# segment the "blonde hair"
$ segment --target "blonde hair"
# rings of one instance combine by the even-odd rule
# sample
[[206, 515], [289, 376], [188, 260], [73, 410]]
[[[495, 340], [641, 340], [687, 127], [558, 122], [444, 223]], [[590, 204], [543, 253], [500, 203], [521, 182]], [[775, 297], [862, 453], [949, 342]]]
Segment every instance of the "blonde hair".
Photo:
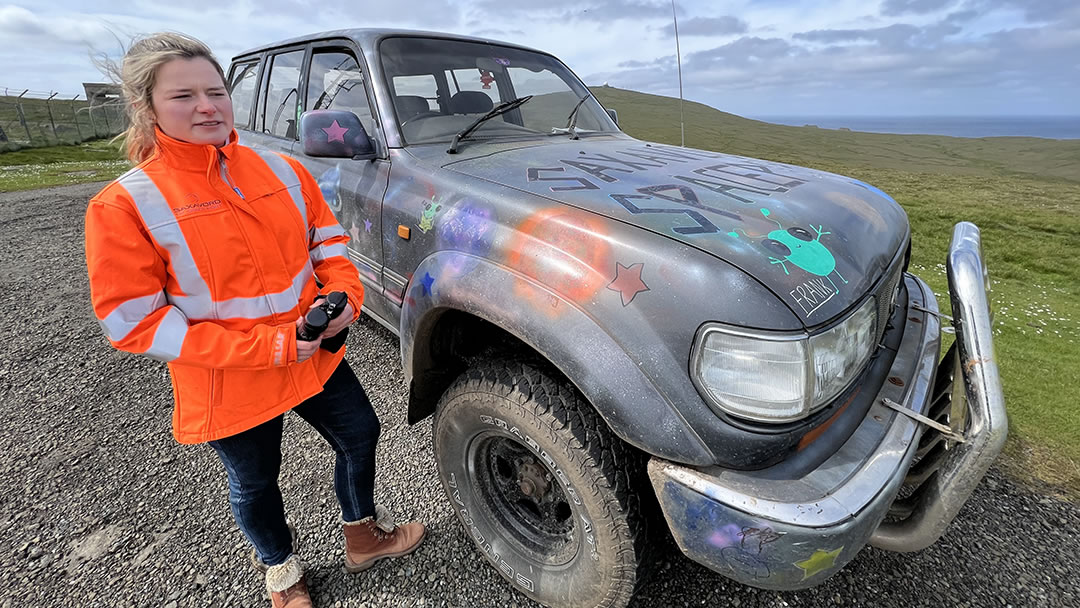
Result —
[[207, 45], [192, 37], [175, 32], [159, 32], [134, 41], [125, 54], [119, 71], [113, 66], [111, 72], [118, 73], [130, 126], [118, 137], [123, 138], [126, 156], [134, 163], [140, 163], [151, 156], [157, 145], [152, 99], [158, 69], [166, 63], [175, 59], [188, 59], [203, 58], [210, 61], [225, 83], [224, 71]]

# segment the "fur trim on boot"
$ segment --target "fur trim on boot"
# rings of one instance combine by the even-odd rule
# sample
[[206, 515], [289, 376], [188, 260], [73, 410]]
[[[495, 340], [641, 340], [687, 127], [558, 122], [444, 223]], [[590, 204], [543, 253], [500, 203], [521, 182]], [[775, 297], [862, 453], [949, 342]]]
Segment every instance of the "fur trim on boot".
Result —
[[267, 590], [271, 593], [279, 593], [285, 591], [302, 580], [303, 576], [303, 569], [299, 559], [294, 553], [286, 561], [281, 564], [269, 567], [266, 572], [265, 578]]
[[[287, 523], [291, 537], [291, 545], [292, 553], [299, 553], [298, 536], [297, 531], [295, 527], [292, 523]], [[259, 560], [257, 555], [257, 551], [253, 548], [250, 555], [251, 562], [254, 567], [261, 572], [266, 573], [268, 566]]]
[[360, 526], [368, 523], [374, 520], [376, 526], [383, 531], [387, 533], [392, 533], [396, 529], [397, 525], [393, 517], [387, 509], [380, 504], [375, 504], [376, 514], [374, 517], [370, 516], [354, 522], [343, 522], [345, 526]]

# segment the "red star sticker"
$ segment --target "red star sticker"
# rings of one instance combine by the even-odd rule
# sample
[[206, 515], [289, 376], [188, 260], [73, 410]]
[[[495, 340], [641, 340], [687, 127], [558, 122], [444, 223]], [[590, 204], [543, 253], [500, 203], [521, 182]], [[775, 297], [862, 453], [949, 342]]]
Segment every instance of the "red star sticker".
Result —
[[638, 293], [651, 290], [642, 280], [641, 275], [643, 268], [643, 263], [638, 263], [627, 267], [617, 262], [617, 270], [615, 279], [607, 286], [608, 289], [619, 292], [624, 307], [630, 304]]
[[340, 126], [336, 119], [331, 126], [326, 128], [321, 128], [328, 135], [328, 144], [336, 141], [344, 143], [344, 136], [348, 131], [348, 129]]

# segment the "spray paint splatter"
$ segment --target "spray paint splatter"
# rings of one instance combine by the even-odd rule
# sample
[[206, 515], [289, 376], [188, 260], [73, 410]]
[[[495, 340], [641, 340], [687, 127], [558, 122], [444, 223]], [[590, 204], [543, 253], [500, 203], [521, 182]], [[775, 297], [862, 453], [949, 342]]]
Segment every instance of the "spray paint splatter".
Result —
[[340, 189], [341, 171], [339, 166], [335, 165], [322, 173], [316, 181], [327, 204], [336, 215], [342, 210], [342, 201], [340, 195]]

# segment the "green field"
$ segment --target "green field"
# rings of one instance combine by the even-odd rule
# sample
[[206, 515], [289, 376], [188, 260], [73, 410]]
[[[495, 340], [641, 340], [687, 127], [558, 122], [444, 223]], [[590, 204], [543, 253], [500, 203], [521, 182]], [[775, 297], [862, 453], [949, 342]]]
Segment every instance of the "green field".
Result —
[[5, 192], [63, 185], [111, 180], [129, 169], [130, 165], [124, 158], [117, 143], [112, 143], [108, 140], [96, 140], [75, 145], [34, 148], [26, 148], [11, 152], [0, 153], [0, 192]]
[[[1080, 140], [1060, 141], [1031, 138], [995, 138], [971, 139], [917, 135], [886, 135], [773, 125], [738, 117], [695, 103], [685, 103], [686, 142], [688, 146], [802, 165], [853, 176], [887, 191], [908, 211], [913, 233], [912, 268], [943, 297], [947, 289], [943, 263], [954, 223], [965, 220], [976, 222], [982, 230], [984, 249], [993, 284], [991, 297], [996, 317], [995, 340], [1011, 425], [1004, 466], [1020, 478], [1048, 482], [1068, 496], [1080, 498], [1080, 408], [1074, 407], [1068, 391], [1080, 386], [1080, 259], [1072, 254], [1080, 251]], [[95, 142], [78, 147], [40, 149], [0, 154], [0, 191], [109, 179], [127, 169], [114, 145]], [[600, 86], [593, 91], [605, 106], [619, 110], [621, 128], [637, 138], [677, 145], [679, 141], [679, 100]]]

